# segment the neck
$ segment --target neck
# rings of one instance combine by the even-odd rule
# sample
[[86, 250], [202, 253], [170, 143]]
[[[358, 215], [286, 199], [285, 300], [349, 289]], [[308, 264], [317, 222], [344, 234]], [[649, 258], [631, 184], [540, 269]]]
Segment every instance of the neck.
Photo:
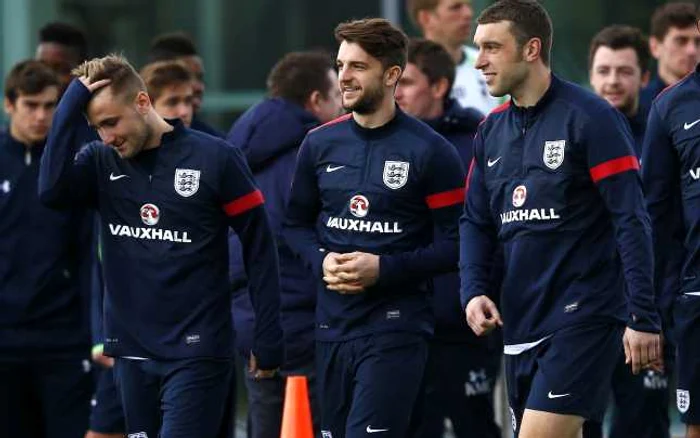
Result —
[[147, 139], [146, 143], [143, 149], [148, 150], [156, 148], [161, 146], [161, 140], [164, 133], [174, 130], [173, 126], [168, 123], [162, 118], [156, 114], [156, 117], [153, 117], [154, 121], [152, 127], [151, 125], [152, 131], [150, 135]]
[[658, 70], [658, 75], [664, 83], [668, 86], [673, 85], [679, 81], [683, 78], [683, 76], [679, 76], [675, 74], [669, 69], [665, 66], [659, 65]]
[[424, 119], [428, 120], [432, 120], [436, 119], [440, 117], [444, 114], [445, 109], [445, 105], [444, 100], [438, 100], [433, 102], [433, 103], [426, 113]]
[[452, 44], [446, 41], [442, 40], [437, 36], [426, 31], [425, 36], [426, 39], [437, 43], [441, 45], [448, 53], [456, 65], [462, 62], [464, 56], [463, 48], [461, 44]]
[[624, 111], [623, 111], [626, 116], [630, 119], [634, 118], [637, 114], [639, 110], [639, 95], [637, 95], [634, 100], [631, 106]]
[[353, 111], [353, 118], [357, 124], [364, 128], [371, 129], [380, 127], [392, 120], [396, 113], [395, 103], [393, 93], [387, 93], [378, 108], [373, 113], [367, 114], [359, 114]]
[[11, 123], [9, 128], [9, 132], [12, 138], [18, 142], [24, 145], [25, 147], [30, 148], [34, 145], [34, 142], [30, 141], [27, 137], [22, 135], [18, 132], [17, 133], [17, 128]]
[[551, 84], [551, 70], [542, 64], [539, 64], [531, 70], [525, 80], [512, 91], [511, 95], [516, 105], [522, 107], [530, 107], [536, 105], [546, 92]]

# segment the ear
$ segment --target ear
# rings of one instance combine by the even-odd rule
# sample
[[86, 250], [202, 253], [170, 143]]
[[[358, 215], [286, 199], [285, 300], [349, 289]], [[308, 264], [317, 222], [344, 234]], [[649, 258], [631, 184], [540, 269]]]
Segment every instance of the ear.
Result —
[[145, 115], [149, 111], [152, 106], [150, 98], [147, 93], [143, 91], [139, 91], [136, 96], [134, 102], [136, 106], [138, 112]]
[[430, 16], [432, 13], [432, 11], [425, 9], [423, 9], [418, 11], [416, 18], [417, 24], [421, 32], [425, 32], [426, 27], [427, 27], [429, 22]]
[[11, 116], [14, 111], [14, 104], [10, 102], [10, 101], [6, 96], [4, 99], [4, 112], [9, 116]]
[[658, 60], [660, 56], [660, 51], [661, 41], [659, 41], [656, 37], [652, 36], [649, 39], [649, 45], [650, 51], [653, 57]]
[[649, 70], [645, 71], [647, 72], [642, 73], [641, 80], [641, 87], [646, 87], [648, 84], [649, 83], [651, 74]]
[[541, 57], [542, 51], [542, 43], [541, 39], [537, 38], [532, 38], [524, 45], [523, 52], [523, 57], [526, 61], [531, 62], [535, 61], [539, 57]]
[[321, 92], [315, 89], [309, 96], [306, 101], [304, 107], [306, 110], [314, 114], [318, 112], [320, 104], [322, 97]]
[[384, 77], [384, 85], [391, 88], [395, 88], [400, 78], [403, 71], [402, 71], [401, 67], [397, 66], [393, 66], [386, 70]]
[[431, 85], [431, 90], [434, 98], [436, 99], [443, 100], [446, 96], [449, 90], [449, 83], [448, 79], [443, 77], [438, 80], [438, 81]]

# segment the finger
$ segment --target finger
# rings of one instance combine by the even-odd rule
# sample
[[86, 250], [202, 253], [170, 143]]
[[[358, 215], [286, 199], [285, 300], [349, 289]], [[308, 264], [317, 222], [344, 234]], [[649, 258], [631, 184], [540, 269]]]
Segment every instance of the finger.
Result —
[[341, 283], [329, 285], [326, 287], [331, 290], [343, 293], [355, 293], [360, 292], [364, 290], [363, 286], [356, 283]]
[[326, 285], [331, 285], [340, 284], [345, 282], [344, 280], [335, 275], [328, 275], [323, 277], [323, 280], [328, 284]]
[[640, 364], [640, 368], [648, 365], [652, 362], [649, 356], [649, 349], [651, 342], [643, 342], [643, 341], [639, 343], [639, 348], [640, 359], [639, 357]]
[[111, 79], [102, 79], [91, 83], [88, 87], [88, 89], [92, 92], [93, 92], [111, 83]]
[[625, 364], [631, 364], [632, 357], [631, 348], [628, 339], [627, 335], [626, 333], [623, 337], [623, 344], [625, 356]]
[[490, 314], [490, 318], [488, 318], [494, 322], [492, 323], [502, 326], [503, 324], [500, 313], [497, 308], [494, 302], [490, 300], [489, 300], [485, 303], [488, 313]]
[[642, 365], [641, 356], [641, 349], [639, 345], [635, 343], [630, 344], [631, 349], [631, 353], [632, 371], [634, 375], [638, 374], [641, 369]]

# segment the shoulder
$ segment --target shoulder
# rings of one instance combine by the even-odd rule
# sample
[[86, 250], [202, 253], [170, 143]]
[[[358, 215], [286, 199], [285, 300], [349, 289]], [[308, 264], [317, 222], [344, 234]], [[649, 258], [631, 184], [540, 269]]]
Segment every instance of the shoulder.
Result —
[[554, 115], [553, 120], [557, 120], [562, 123], [570, 123], [570, 119], [575, 119], [574, 127], [586, 130], [594, 130], [603, 129], [612, 125], [626, 124], [624, 116], [604, 99], [591, 91], [579, 85], [566, 81], [562, 81], [560, 92], [550, 108], [551, 114]]
[[697, 96], [698, 89], [695, 74], [691, 73], [679, 82], [663, 89], [656, 97], [653, 101], [652, 106], [662, 117], [670, 111], [673, 107], [687, 99], [689, 95], [693, 95]]
[[351, 123], [352, 113], [348, 113], [330, 121], [323, 124], [309, 131], [309, 136], [320, 137], [328, 135], [332, 135], [341, 132], [346, 132]]
[[504, 103], [498, 106], [489, 112], [481, 121], [478, 127], [478, 131], [481, 131], [483, 135], [488, 132], [495, 126], [505, 118], [508, 111], [511, 107], [511, 101], [509, 100]]

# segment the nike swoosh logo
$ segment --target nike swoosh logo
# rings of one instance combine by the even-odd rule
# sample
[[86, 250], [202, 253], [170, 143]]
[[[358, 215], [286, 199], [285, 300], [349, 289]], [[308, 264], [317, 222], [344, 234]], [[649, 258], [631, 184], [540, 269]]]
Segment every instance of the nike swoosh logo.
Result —
[[334, 166], [328, 165], [326, 169], [326, 172], [329, 173], [336, 171], [345, 167], [344, 165], [338, 166]]
[[551, 399], [555, 399], [570, 396], [570, 393], [562, 394], [554, 394], [550, 391], [548, 394], [548, 398]]
[[370, 427], [372, 426], [367, 426], [366, 431], [369, 434], [379, 433], [383, 432], [387, 432], [390, 430], [388, 429], [374, 429]]
[[691, 123], [685, 123], [684, 126], [684, 130], [688, 130], [690, 129], [697, 124], [700, 123], [700, 119], [697, 120]]
[[111, 172], [109, 177], [110, 181], [115, 181], [123, 178], [127, 178], [130, 176], [123, 174], [119, 175], [115, 175], [112, 173]]
[[501, 157], [500, 156], [494, 160], [490, 160], [490, 158], [487, 162], [487, 165], [489, 168], [492, 167], [500, 161]]

